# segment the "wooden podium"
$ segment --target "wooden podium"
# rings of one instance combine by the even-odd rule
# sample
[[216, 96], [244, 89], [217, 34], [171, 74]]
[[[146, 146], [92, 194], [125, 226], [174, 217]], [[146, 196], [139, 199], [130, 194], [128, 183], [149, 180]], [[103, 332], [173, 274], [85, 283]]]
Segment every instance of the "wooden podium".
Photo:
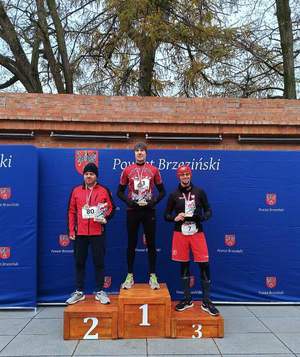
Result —
[[178, 338], [189, 338], [224, 337], [224, 321], [222, 315], [216, 316], [212, 316], [205, 312], [201, 308], [201, 302], [197, 301], [194, 301], [194, 307], [185, 310], [181, 312], [175, 311], [175, 305], [179, 302], [172, 302], [171, 327], [171, 337]]
[[119, 295], [114, 295], [110, 296], [111, 304], [104, 305], [95, 300], [94, 295], [87, 295], [86, 299], [75, 304], [66, 307], [64, 313], [64, 339], [91, 339], [95, 340], [104, 339], [129, 338], [156, 338], [160, 337], [187, 338], [224, 337], [224, 321], [222, 316], [218, 316], [214, 317], [201, 310], [199, 301], [194, 301], [194, 307], [181, 312], [175, 311], [175, 306], [177, 302], [171, 302], [170, 295], [166, 284], [160, 284], [161, 288], [157, 290], [152, 290], [148, 284], [135, 284], [132, 288], [127, 290], [121, 289]]
[[121, 289], [119, 297], [119, 306], [118, 333], [120, 338], [145, 338], [166, 337], [170, 337], [171, 298], [166, 284], [160, 284], [160, 289], [152, 290], [148, 284], [135, 284], [130, 290]]
[[111, 303], [106, 305], [100, 304], [99, 301], [96, 301], [94, 295], [87, 295], [85, 300], [79, 302], [73, 305], [66, 307], [64, 311], [64, 339], [114, 339], [118, 338], [117, 328], [118, 312], [118, 296], [110, 296]]

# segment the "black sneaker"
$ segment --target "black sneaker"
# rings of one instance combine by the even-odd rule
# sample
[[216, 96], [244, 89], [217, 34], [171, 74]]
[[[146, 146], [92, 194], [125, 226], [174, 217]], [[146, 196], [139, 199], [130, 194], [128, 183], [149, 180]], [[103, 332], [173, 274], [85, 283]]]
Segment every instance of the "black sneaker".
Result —
[[203, 302], [202, 301], [201, 309], [209, 313], [210, 315], [215, 316], [219, 315], [219, 311], [218, 310], [210, 300], [207, 301]]
[[194, 306], [194, 305], [191, 299], [188, 300], [186, 299], [181, 301], [175, 306], [175, 310], [178, 311], [183, 311]]

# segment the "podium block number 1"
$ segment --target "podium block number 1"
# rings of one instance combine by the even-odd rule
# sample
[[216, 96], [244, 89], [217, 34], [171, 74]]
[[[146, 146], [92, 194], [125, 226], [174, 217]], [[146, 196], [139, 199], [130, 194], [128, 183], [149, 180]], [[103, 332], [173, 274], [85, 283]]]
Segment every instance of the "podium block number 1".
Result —
[[138, 325], [143, 326], [150, 326], [150, 323], [148, 321], [148, 304], [145, 304], [141, 306], [138, 308], [142, 310], [142, 322]]
[[90, 334], [98, 325], [98, 319], [94, 317], [86, 317], [88, 318], [84, 318], [83, 321], [85, 324], [88, 323], [89, 320], [92, 320], [92, 324], [91, 326], [84, 336], [83, 339], [93, 340], [98, 339], [98, 333], [94, 334]]

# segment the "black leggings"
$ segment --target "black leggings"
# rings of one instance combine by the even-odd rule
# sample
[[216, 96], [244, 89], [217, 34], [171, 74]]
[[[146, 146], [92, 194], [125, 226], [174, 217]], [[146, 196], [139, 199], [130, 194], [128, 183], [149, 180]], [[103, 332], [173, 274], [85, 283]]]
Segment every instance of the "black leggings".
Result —
[[[204, 262], [200, 263], [199, 261], [198, 265], [200, 270], [201, 282], [203, 297], [203, 301], [207, 301], [209, 300], [210, 292], [210, 273], [209, 264], [208, 262]], [[184, 292], [185, 299], [191, 299], [190, 286], [189, 287], [190, 281], [190, 277], [189, 262], [181, 262], [181, 275]]]
[[156, 258], [155, 235], [156, 225], [155, 210], [151, 209], [142, 209], [133, 209], [127, 211], [127, 224], [128, 240], [127, 255], [128, 273], [133, 273], [133, 268], [135, 256], [135, 250], [137, 245], [138, 237], [138, 231], [141, 223], [143, 227], [146, 240], [148, 252], [149, 273], [155, 273], [156, 262]]
[[[210, 281], [210, 274], [209, 263], [207, 262], [199, 262], [198, 264], [200, 272], [201, 280], [204, 281]], [[189, 262], [181, 262], [181, 276], [182, 278], [191, 276], [190, 275], [189, 264]]]
[[86, 262], [88, 254], [88, 248], [90, 244], [91, 246], [92, 254], [95, 273], [96, 291], [99, 291], [103, 289], [104, 279], [104, 267], [105, 245], [105, 237], [103, 233], [101, 236], [77, 236], [74, 242], [74, 251], [76, 271], [76, 288], [80, 291], [84, 291], [85, 270]]

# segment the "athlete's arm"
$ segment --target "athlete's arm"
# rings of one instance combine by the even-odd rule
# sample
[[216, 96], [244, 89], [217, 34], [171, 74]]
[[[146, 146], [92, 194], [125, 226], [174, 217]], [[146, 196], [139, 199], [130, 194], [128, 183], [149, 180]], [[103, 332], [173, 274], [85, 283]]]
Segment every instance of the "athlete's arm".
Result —
[[112, 218], [115, 212], [115, 206], [110, 190], [108, 188], [104, 187], [106, 191], [107, 197], [106, 196], [106, 201], [108, 205], [108, 209], [105, 213], [105, 219], [108, 220]]
[[134, 201], [129, 199], [125, 192], [127, 185], [125, 185], [119, 184], [117, 192], [117, 195], [122, 201], [126, 203], [128, 207], [139, 207], [137, 203]]
[[148, 206], [153, 207], [165, 197], [166, 193], [163, 183], [160, 183], [155, 185], [159, 193], [157, 197], [154, 197], [149, 201]]
[[74, 196], [74, 190], [73, 190], [70, 196], [68, 210], [68, 225], [69, 235], [70, 239], [75, 239], [75, 235], [76, 217], [77, 213], [76, 202]]

